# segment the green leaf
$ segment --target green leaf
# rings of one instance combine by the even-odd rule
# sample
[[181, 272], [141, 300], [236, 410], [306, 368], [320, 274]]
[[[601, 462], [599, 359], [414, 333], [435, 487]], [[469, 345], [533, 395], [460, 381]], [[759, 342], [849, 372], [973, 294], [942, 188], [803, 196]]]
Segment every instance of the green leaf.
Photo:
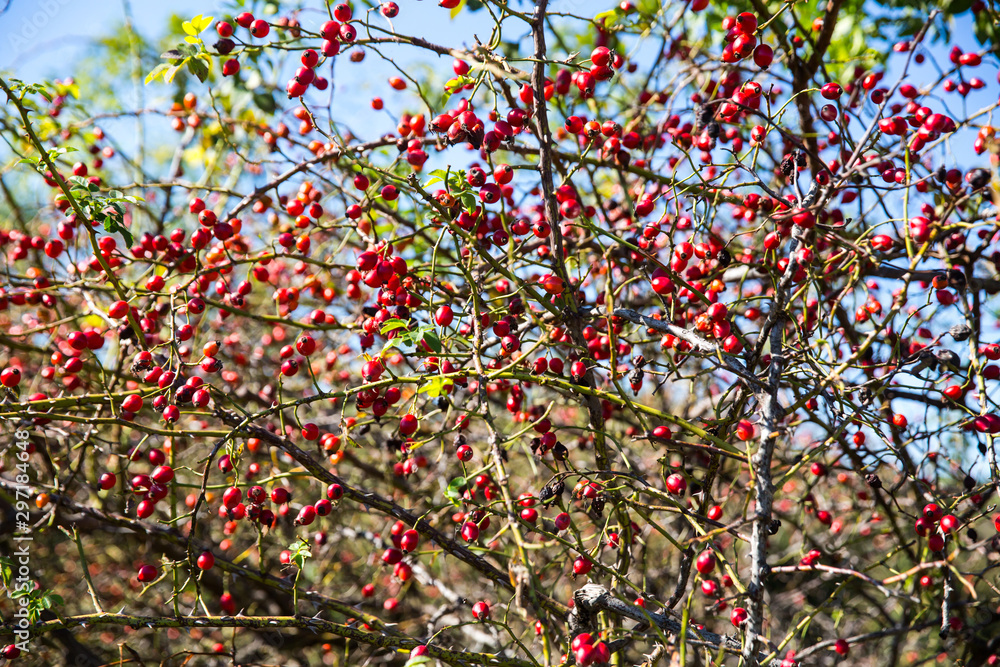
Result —
[[446, 498], [454, 505], [457, 507], [461, 507], [461, 500], [463, 491], [467, 484], [467, 481], [465, 477], [460, 476], [451, 480], [447, 486], [444, 493]]
[[431, 330], [424, 333], [422, 339], [434, 353], [439, 354], [442, 350], [442, 345], [439, 336], [435, 331]]
[[186, 60], [188, 68], [191, 72], [193, 74], [203, 83], [207, 80], [209, 72], [209, 67], [207, 63], [200, 58], [190, 58]]
[[121, 234], [128, 249], [131, 249], [134, 243], [134, 238], [130, 231], [123, 227], [119, 227], [118, 231]]
[[418, 667], [422, 665], [428, 664], [432, 662], [430, 656], [423, 654], [425, 655], [414, 656], [410, 657], [405, 664], [404, 667]]
[[613, 27], [620, 15], [619, 9], [612, 9], [598, 14], [594, 17], [594, 23], [597, 25], [603, 25], [605, 29]]
[[395, 318], [387, 319], [379, 332], [384, 335], [391, 331], [401, 329], [407, 329], [407, 323], [401, 319]]
[[272, 113], [276, 110], [277, 106], [273, 96], [269, 93], [261, 91], [259, 92], [254, 92], [253, 97], [254, 104], [262, 111], [268, 114]]
[[303, 569], [306, 559], [312, 556], [309, 543], [301, 539], [300, 539], [288, 546], [291, 555], [291, 559], [299, 569]]
[[969, 10], [973, 4], [973, 0], [952, 0], [945, 5], [945, 13], [952, 15], [957, 15]]
[[418, 393], [426, 394], [431, 398], [435, 398], [439, 397], [447, 386], [451, 386], [453, 383], [449, 380], [439, 376], [430, 380], [429, 382], [418, 389]]
[[474, 211], [477, 205], [475, 196], [471, 193], [466, 192], [461, 194], [460, 198], [467, 211], [471, 213]]

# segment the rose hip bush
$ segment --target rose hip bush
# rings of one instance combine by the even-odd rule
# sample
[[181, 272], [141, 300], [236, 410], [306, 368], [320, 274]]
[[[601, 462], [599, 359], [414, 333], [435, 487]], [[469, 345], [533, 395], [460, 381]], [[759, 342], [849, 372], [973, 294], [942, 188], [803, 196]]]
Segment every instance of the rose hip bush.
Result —
[[[995, 9], [982, 3], [875, 5], [854, 0], [720, 4], [637, 1], [611, 7], [555, 1], [448, 0], [380, 4], [245, 3], [173, 23], [161, 49], [125, 29], [103, 44], [103, 65], [38, 84], [4, 76], [0, 328], [3, 542], [2, 658], [23, 664], [254, 664], [645, 665], [994, 665], [1000, 660], [1000, 516], [997, 512], [1000, 354], [1000, 217], [994, 204], [997, 161]], [[135, 108], [108, 94], [121, 88], [143, 93]], [[446, 24], [447, 42], [419, 33]]]

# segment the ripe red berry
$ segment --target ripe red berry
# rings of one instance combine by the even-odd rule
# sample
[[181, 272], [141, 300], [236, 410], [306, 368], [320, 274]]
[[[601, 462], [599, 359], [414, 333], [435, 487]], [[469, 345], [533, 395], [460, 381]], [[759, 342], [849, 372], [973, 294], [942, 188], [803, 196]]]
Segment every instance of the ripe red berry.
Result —
[[941, 529], [944, 533], [951, 533], [958, 529], [959, 525], [959, 521], [957, 517], [951, 514], [941, 517], [939, 524]]
[[11, 388], [18, 386], [21, 379], [21, 370], [15, 367], [7, 368], [0, 372], [0, 382], [4, 387]]
[[294, 523], [298, 526], [303, 525], [310, 525], [315, 521], [317, 514], [316, 509], [313, 505], [307, 504], [302, 507], [297, 515]]
[[146, 583], [154, 581], [157, 577], [159, 573], [155, 566], [146, 564], [140, 567], [137, 574], [137, 577], [140, 582]]
[[129, 307], [127, 302], [120, 300], [112, 304], [108, 311], [109, 318], [118, 319], [122, 319], [126, 317], [128, 313]]
[[399, 424], [399, 430], [402, 435], [409, 436], [416, 432], [419, 426], [419, 421], [415, 415], [407, 413], [401, 418]]
[[748, 618], [748, 613], [746, 609], [741, 607], [734, 607], [729, 618], [734, 626], [739, 627], [743, 625]]
[[265, 37], [269, 34], [270, 26], [264, 19], [258, 19], [253, 22], [250, 27], [250, 31], [253, 36], [257, 38], [261, 38]]
[[346, 22], [351, 20], [353, 13], [351, 8], [347, 3], [337, 4], [333, 11], [334, 18], [342, 23]]
[[696, 567], [699, 573], [703, 575], [708, 575], [715, 569], [716, 563], [716, 558], [713, 552], [709, 551], [704, 551], [696, 558]]
[[237, 487], [229, 487], [223, 494], [223, 504], [226, 508], [231, 509], [235, 508], [242, 500], [242, 491]]
[[674, 495], [683, 495], [687, 488], [687, 481], [682, 475], [675, 473], [668, 476], [666, 480], [666, 485], [668, 492]]
[[126, 397], [123, 401], [121, 406], [123, 410], [133, 413], [137, 413], [142, 409], [144, 402], [143, 397], [137, 394], [133, 394]]
[[478, 540], [480, 532], [480, 530], [477, 524], [467, 520], [462, 526], [461, 531], [462, 538], [467, 542], [474, 542]]
[[447, 327], [453, 322], [453, 311], [450, 305], [442, 305], [437, 310], [435, 314], [435, 322], [442, 327]]
[[472, 613], [475, 619], [482, 621], [489, 619], [491, 611], [490, 606], [486, 601], [480, 601], [473, 604]]
[[822, 86], [820, 91], [823, 98], [830, 100], [836, 100], [842, 95], [843, 89], [838, 83], [830, 82]]
[[215, 558], [211, 551], [204, 551], [197, 557], [197, 567], [202, 570], [209, 570], [215, 565]]
[[766, 44], [758, 44], [753, 53], [753, 59], [756, 65], [762, 69], [766, 69], [773, 63], [773, 51], [772, 47]]
[[738, 31], [748, 35], [752, 35], [757, 30], [758, 24], [757, 16], [749, 12], [741, 12], [736, 18], [736, 28]]

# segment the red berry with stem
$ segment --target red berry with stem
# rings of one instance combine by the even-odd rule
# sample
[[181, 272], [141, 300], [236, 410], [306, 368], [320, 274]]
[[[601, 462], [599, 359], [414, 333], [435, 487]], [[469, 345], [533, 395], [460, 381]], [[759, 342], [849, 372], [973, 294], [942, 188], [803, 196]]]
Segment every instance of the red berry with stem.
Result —
[[409, 436], [416, 432], [419, 426], [419, 420], [412, 414], [406, 414], [400, 419], [399, 426], [399, 430], [402, 435]]
[[333, 12], [335, 19], [343, 23], [351, 20], [353, 13], [350, 5], [343, 3], [335, 6]]
[[666, 480], [666, 485], [668, 492], [674, 495], [683, 495], [687, 488], [687, 481], [682, 475], [675, 473], [668, 476]]
[[713, 552], [709, 551], [704, 551], [697, 557], [695, 565], [700, 574], [705, 575], [710, 574], [715, 569], [716, 563], [716, 558]]
[[143, 583], [148, 583], [154, 581], [158, 576], [158, 571], [155, 566], [146, 564], [140, 567], [137, 574], [138, 580]]
[[491, 612], [490, 605], [484, 601], [480, 601], [473, 604], [472, 613], [474, 618], [480, 621], [484, 621], [489, 619]]
[[766, 44], [758, 44], [753, 51], [753, 59], [755, 64], [762, 69], [766, 69], [769, 68], [773, 61], [774, 53], [772, 47]]
[[11, 388], [18, 386], [21, 380], [21, 373], [20, 369], [13, 367], [7, 368], [0, 372], [0, 382], [4, 387]]
[[253, 22], [250, 27], [250, 32], [254, 37], [259, 38], [265, 37], [269, 34], [270, 28], [269, 24], [265, 20], [259, 19]]

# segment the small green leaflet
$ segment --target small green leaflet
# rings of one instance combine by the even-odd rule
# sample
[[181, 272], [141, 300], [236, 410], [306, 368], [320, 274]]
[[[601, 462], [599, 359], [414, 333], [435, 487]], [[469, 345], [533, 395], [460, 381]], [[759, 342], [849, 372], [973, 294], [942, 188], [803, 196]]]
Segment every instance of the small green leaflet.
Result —
[[[161, 78], [167, 83], [171, 83], [179, 69], [185, 65], [202, 82], [206, 82], [212, 63], [211, 56], [206, 52], [202, 51], [192, 43], [180, 44], [175, 48], [161, 54], [161, 58], [171, 62], [158, 64], [145, 78], [145, 85]], [[199, 44], [201, 39], [195, 39]], [[191, 35], [186, 39], [192, 39]]]
[[437, 376], [430, 380], [427, 384], [423, 385], [418, 389], [418, 393], [424, 393], [432, 398], [436, 398], [441, 395], [445, 387], [453, 385], [452, 381], [440, 376]]
[[465, 477], [460, 476], [451, 480], [445, 490], [445, 496], [451, 503], [457, 507], [461, 506], [461, 502], [462, 494], [467, 484], [467, 481]]
[[299, 569], [303, 569], [306, 559], [312, 556], [308, 542], [300, 539], [288, 546], [291, 557], [291, 561], [294, 562]]
[[401, 329], [405, 329], [407, 326], [406, 322], [397, 318], [389, 318], [383, 325], [380, 331], [380, 333], [384, 335], [391, 331]]
[[434, 326], [429, 324], [420, 326], [414, 330], [405, 330], [406, 324], [401, 320], [393, 318], [389, 320], [383, 325], [382, 334], [386, 334], [394, 330], [401, 331], [395, 337], [387, 341], [382, 350], [383, 355], [389, 349], [400, 347], [416, 347], [421, 340], [433, 353], [441, 353], [442, 345]]

